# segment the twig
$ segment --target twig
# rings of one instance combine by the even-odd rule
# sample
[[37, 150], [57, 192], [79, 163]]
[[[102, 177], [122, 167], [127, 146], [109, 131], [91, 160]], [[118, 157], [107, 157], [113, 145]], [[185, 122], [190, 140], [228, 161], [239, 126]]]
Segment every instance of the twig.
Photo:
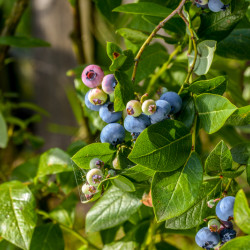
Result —
[[[28, 6], [29, 0], [17, 0], [13, 7], [13, 9], [9, 17], [6, 21], [3, 29], [0, 36], [2, 37], [6, 36], [10, 36], [14, 34], [16, 29], [23, 14], [27, 7]], [[6, 45], [2, 45], [1, 47], [0, 45], [0, 70], [3, 66], [4, 60], [10, 47], [11, 46]]]
[[139, 61], [143, 52], [148, 45], [149, 45], [151, 41], [160, 29], [173, 17], [177, 14], [179, 14], [186, 1], [187, 0], [182, 0], [178, 6], [172, 13], [159, 23], [146, 40], [138, 52], [136, 56], [134, 61], [135, 61], [132, 77], [132, 82], [136, 81], [135, 80], [136, 73]]

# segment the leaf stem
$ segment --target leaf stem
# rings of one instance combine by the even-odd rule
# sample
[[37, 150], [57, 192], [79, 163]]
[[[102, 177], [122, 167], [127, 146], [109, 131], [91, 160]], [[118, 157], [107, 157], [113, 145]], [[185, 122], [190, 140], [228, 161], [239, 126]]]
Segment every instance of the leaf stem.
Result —
[[194, 122], [192, 128], [191, 127], [192, 141], [192, 146], [191, 153], [194, 152], [195, 152], [196, 138], [196, 133], [197, 119], [197, 114], [195, 114]]
[[186, 1], [187, 0], [182, 0], [178, 6], [172, 13], [159, 23], [156, 27], [152, 32], [150, 35], [143, 44], [139, 50], [134, 60], [135, 62], [132, 75], [132, 82], [136, 81], [135, 80], [136, 73], [139, 61], [143, 52], [145, 49], [150, 43], [159, 30], [173, 17], [177, 14], [179, 14]]

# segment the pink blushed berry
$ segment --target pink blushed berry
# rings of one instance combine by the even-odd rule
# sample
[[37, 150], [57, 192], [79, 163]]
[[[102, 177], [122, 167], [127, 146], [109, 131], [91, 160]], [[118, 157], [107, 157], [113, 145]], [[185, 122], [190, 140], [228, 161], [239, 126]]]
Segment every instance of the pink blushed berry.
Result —
[[103, 70], [97, 65], [89, 65], [83, 70], [82, 75], [82, 81], [87, 87], [92, 88], [96, 88], [94, 87], [100, 86], [104, 76]]

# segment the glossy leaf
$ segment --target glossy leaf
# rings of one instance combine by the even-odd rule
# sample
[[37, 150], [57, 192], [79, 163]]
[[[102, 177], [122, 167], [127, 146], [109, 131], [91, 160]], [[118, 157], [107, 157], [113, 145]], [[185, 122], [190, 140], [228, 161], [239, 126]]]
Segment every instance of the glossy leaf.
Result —
[[[216, 41], [212, 40], [206, 40], [198, 44], [197, 49], [198, 53], [194, 68], [194, 72], [198, 75], [206, 75], [209, 70], [213, 60], [215, 49], [216, 51]], [[190, 67], [193, 63], [194, 59], [194, 51], [188, 56], [189, 63]]]
[[181, 122], [174, 120], [166, 120], [159, 123], [150, 126], [142, 132], [136, 141], [135, 145], [129, 157], [130, 160], [136, 163], [157, 171], [165, 172], [169, 172], [175, 170], [181, 166], [185, 163], [188, 157], [191, 150], [192, 143], [191, 142], [191, 135], [188, 130]]
[[122, 175], [126, 175], [125, 176], [139, 182], [143, 181], [148, 180], [153, 177], [153, 176], [155, 172], [154, 170], [144, 167], [140, 165], [137, 165], [128, 169], [125, 169], [122, 173]]
[[148, 37], [148, 35], [147, 35], [141, 31], [128, 28], [121, 28], [116, 31], [116, 32], [123, 37], [128, 40], [135, 44], [142, 44]]
[[237, 29], [232, 31], [228, 37], [221, 41], [218, 45], [216, 53], [221, 56], [223, 57], [236, 59], [243, 60], [250, 60], [250, 48], [249, 44], [250, 40], [250, 29]]
[[228, 118], [236, 109], [236, 107], [227, 99], [223, 97], [218, 95], [208, 94], [200, 94], [196, 99], [196, 106], [202, 126], [205, 130], [207, 133], [211, 134], [219, 130], [224, 124]]
[[127, 192], [133, 192], [135, 191], [135, 187], [133, 183], [133, 182], [130, 181], [130, 180], [123, 176], [119, 175], [111, 179], [112, 184], [117, 187], [121, 190]]
[[203, 223], [203, 219], [211, 215], [214, 215], [214, 209], [212, 209], [207, 206], [207, 202], [210, 200], [220, 196], [222, 189], [222, 182], [219, 178], [212, 180], [208, 181], [204, 181], [200, 189], [200, 192], [198, 197], [194, 205], [182, 214], [174, 218], [167, 220], [165, 224], [165, 227], [171, 229], [189, 229], [197, 226]]
[[244, 16], [247, 8], [247, 5], [244, 0], [236, 0], [237, 9], [235, 9], [232, 13], [229, 7], [224, 11], [216, 12], [218, 13], [211, 12], [202, 14], [201, 17], [201, 24], [198, 31], [198, 36], [203, 39], [213, 39], [218, 41], [222, 40], [230, 34], [230, 33]]
[[152, 2], [141, 2], [137, 3], [133, 3], [119, 6], [112, 11], [119, 12], [133, 14], [137, 14], [153, 16], [162, 17], [164, 18], [168, 16], [172, 11], [172, 10], [165, 7]]
[[200, 159], [197, 153], [193, 152], [185, 165], [179, 169], [173, 172], [167, 173], [163, 173], [157, 172], [154, 176], [152, 183], [152, 199], [155, 213], [157, 221], [161, 221], [175, 217], [181, 214], [193, 205], [198, 196], [202, 182], [203, 176], [203, 167]]
[[231, 153], [234, 161], [240, 164], [244, 164], [244, 165], [249, 163], [250, 155], [250, 143], [242, 143], [237, 145], [231, 149]]
[[46, 152], [41, 155], [38, 168], [37, 177], [41, 177], [47, 175], [63, 172], [68, 172], [73, 170], [72, 165], [71, 159], [70, 159], [69, 155], [62, 150], [58, 148], [53, 148]]
[[249, 125], [250, 123], [250, 105], [247, 106], [239, 108], [227, 119], [226, 123], [227, 125], [238, 126], [242, 126]]
[[135, 248], [137, 244], [135, 242], [129, 241], [128, 242], [118, 241], [119, 242], [115, 242], [104, 246], [103, 250], [128, 250], [135, 249]]
[[103, 162], [107, 163], [111, 161], [113, 158], [116, 151], [113, 147], [112, 149], [109, 143], [92, 143], [78, 151], [72, 158], [73, 161], [80, 167], [84, 169], [89, 169], [89, 165], [90, 161], [94, 158], [100, 158]]
[[113, 186], [107, 190], [104, 194], [90, 210], [87, 214], [86, 219], [86, 229], [88, 232], [92, 232], [101, 230], [113, 227], [127, 220], [132, 214], [136, 212], [141, 205], [140, 198], [137, 197], [135, 193], [129, 193], [122, 191], [118, 188]]
[[208, 175], [212, 175], [210, 176], [217, 175], [223, 175], [224, 170], [225, 171], [228, 171], [232, 169], [232, 156], [230, 151], [224, 141], [220, 141], [216, 146], [211, 152], [207, 158], [205, 164], [205, 169]]
[[241, 190], [243, 189], [239, 190], [235, 198], [234, 211], [234, 220], [237, 225], [244, 233], [249, 234], [250, 234], [250, 208], [249, 210], [248, 202], [243, 190]]
[[64, 248], [64, 241], [62, 232], [58, 224], [51, 223], [47, 223], [40, 226], [36, 227], [33, 235], [31, 243], [30, 250], [35, 250], [39, 249], [44, 250], [50, 250], [54, 249], [63, 250]]
[[6, 182], [0, 185], [0, 236], [5, 239], [9, 241], [15, 245], [23, 249], [29, 249], [30, 243], [34, 229], [36, 225], [36, 218], [35, 208], [36, 206], [34, 197], [32, 193], [29, 188], [20, 182], [16, 181]]
[[226, 76], [219, 76], [212, 79], [207, 80], [203, 80], [197, 81], [191, 84], [188, 88], [189, 91], [193, 93], [198, 95], [204, 93], [208, 93], [222, 95], [226, 90], [228, 80]]
[[7, 145], [8, 140], [8, 136], [7, 125], [4, 118], [0, 112], [0, 148], [5, 148]]
[[31, 37], [13, 36], [4, 36], [0, 37], [0, 45], [6, 45], [16, 47], [47, 47], [51, 45], [49, 43], [39, 39]]
[[222, 246], [221, 250], [229, 250], [236, 249], [245, 250], [249, 250], [250, 235], [246, 236], [236, 237], [236, 238], [229, 241], [224, 245]]
[[122, 111], [125, 109], [127, 102], [133, 99], [133, 87], [132, 83], [127, 74], [123, 73], [125, 72], [116, 71], [115, 73], [115, 77], [118, 82], [118, 84], [116, 85], [114, 94], [115, 98], [114, 103], [114, 107], [115, 111]]

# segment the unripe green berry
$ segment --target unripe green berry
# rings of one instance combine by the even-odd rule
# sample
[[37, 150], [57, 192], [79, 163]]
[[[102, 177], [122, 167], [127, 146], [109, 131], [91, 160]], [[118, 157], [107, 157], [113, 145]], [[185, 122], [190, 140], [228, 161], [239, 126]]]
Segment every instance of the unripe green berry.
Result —
[[95, 89], [91, 89], [88, 95], [88, 98], [91, 103], [95, 105], [100, 105], [104, 104], [107, 100], [108, 97], [106, 93], [100, 89], [98, 88], [93, 88]]
[[86, 195], [91, 195], [95, 194], [97, 190], [96, 189], [95, 187], [90, 185], [86, 183], [82, 186], [82, 192]]
[[155, 113], [156, 109], [156, 104], [154, 100], [150, 99], [145, 101], [144, 101], [142, 105], [142, 110], [144, 114], [149, 115], [153, 115], [151, 114]]
[[93, 158], [90, 162], [90, 169], [98, 168], [99, 169], [103, 167], [104, 166], [104, 162], [98, 158]]
[[114, 169], [121, 169], [119, 165], [119, 162], [117, 157], [113, 160], [112, 164]]
[[111, 169], [109, 170], [108, 171], [108, 176], [110, 177], [114, 177], [116, 174], [115, 170]]
[[139, 101], [135, 100], [132, 100], [128, 102], [126, 106], [126, 110], [128, 115], [130, 115], [134, 117], [138, 117], [142, 112], [142, 110], [141, 103]]
[[103, 178], [103, 174], [101, 170], [96, 168], [93, 168], [95, 169], [91, 169], [90, 172], [89, 170], [86, 176], [87, 181], [90, 185], [97, 186], [98, 186], [100, 182], [101, 182]]
[[221, 225], [219, 221], [216, 219], [213, 219], [209, 220], [208, 224], [208, 228], [209, 228], [211, 232], [216, 232], [220, 229], [220, 225]]

